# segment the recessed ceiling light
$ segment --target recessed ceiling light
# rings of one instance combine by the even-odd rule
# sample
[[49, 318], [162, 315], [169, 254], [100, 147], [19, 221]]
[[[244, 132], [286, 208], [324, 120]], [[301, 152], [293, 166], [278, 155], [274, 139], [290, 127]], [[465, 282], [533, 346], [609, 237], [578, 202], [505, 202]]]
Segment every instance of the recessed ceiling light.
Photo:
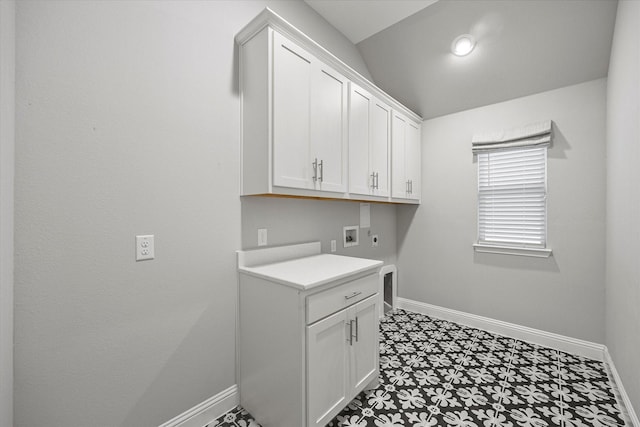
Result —
[[451, 46], [451, 50], [454, 55], [460, 56], [464, 56], [469, 54], [474, 48], [476, 43], [475, 39], [472, 35], [468, 34], [464, 34], [459, 36], [453, 41]]

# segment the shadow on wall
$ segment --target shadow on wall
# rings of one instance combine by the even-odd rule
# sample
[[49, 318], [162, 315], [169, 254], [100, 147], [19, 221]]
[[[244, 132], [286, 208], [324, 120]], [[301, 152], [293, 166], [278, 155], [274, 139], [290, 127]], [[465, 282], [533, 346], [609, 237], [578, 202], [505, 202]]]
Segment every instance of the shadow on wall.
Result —
[[[165, 422], [189, 408], [180, 406], [172, 407], [170, 403], [163, 407], [159, 407], [159, 402], [163, 402], [162, 396], [169, 389], [177, 396], [185, 389], [197, 383], [196, 379], [207, 375], [213, 390], [223, 389], [233, 384], [233, 377], [225, 379], [217, 378], [211, 369], [204, 371], [200, 368], [203, 355], [201, 337], [215, 325], [220, 325], [224, 320], [216, 303], [203, 299], [201, 303], [188, 306], [177, 307], [173, 313], [165, 313], [160, 323], [158, 318], [149, 318], [147, 324], [140, 327], [152, 331], [156, 326], [170, 330], [176, 325], [184, 325], [183, 329], [174, 331], [173, 340], [164, 354], [157, 354], [158, 360], [148, 367], [148, 375], [149, 381], [143, 393], [131, 404], [131, 408], [120, 424], [124, 426], [157, 425]], [[202, 401], [210, 397], [210, 389], [200, 391]], [[233, 324], [227, 327], [227, 334], [235, 333]], [[133, 353], [129, 357], [136, 358]], [[229, 304], [236, 304], [233, 300]], [[217, 363], [214, 359], [210, 363]], [[175, 373], [182, 372], [181, 376]]]
[[231, 76], [232, 76], [231, 83], [231, 90], [234, 95], [240, 95], [239, 86], [239, 48], [238, 44], [236, 44], [234, 39], [233, 44], [234, 45], [233, 52], [232, 71]]
[[525, 270], [552, 272], [561, 272], [553, 254], [548, 258], [540, 258], [525, 256], [507, 255], [491, 254], [474, 252], [474, 256], [473, 263], [487, 266], [498, 267], [502, 269]]
[[548, 151], [548, 157], [556, 159], [567, 159], [566, 151], [572, 149], [567, 140], [555, 122], [552, 122], [552, 144]]
[[[420, 205], [397, 205], [397, 224], [396, 233], [397, 251], [399, 252], [402, 247], [403, 247], [405, 239], [411, 227], [414, 218], [419, 208], [426, 205], [427, 201], [423, 199]], [[428, 206], [424, 208], [428, 209]]]

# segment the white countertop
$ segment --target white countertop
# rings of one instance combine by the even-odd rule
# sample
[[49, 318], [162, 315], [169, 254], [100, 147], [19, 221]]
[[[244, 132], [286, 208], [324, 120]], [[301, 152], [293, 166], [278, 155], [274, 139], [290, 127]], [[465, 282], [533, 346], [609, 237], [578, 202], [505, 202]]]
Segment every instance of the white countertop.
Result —
[[328, 254], [318, 254], [310, 256], [250, 267], [246, 266], [239, 266], [239, 272], [254, 276], [299, 289], [306, 290], [370, 270], [372, 273], [384, 263], [382, 261], [344, 256]]

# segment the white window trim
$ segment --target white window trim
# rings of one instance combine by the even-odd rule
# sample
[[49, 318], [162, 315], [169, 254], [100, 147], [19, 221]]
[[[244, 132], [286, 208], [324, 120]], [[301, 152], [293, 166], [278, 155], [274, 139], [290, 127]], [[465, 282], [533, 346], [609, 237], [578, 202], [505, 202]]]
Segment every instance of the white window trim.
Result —
[[[548, 246], [548, 242], [547, 238], [548, 234], [548, 216], [547, 212], [548, 208], [548, 203], [545, 203], [545, 210], [544, 214], [545, 218], [544, 241], [545, 247], [532, 247], [516, 246], [482, 243], [478, 240], [473, 244], [474, 252], [479, 253], [484, 253], [508, 255], [521, 256], [540, 258], [549, 258], [552, 254], [552, 249]], [[548, 190], [548, 148], [545, 153], [545, 195]], [[478, 218], [477, 229], [479, 230], [480, 226]]]
[[552, 254], [552, 248], [531, 248], [517, 247], [493, 245], [474, 243], [473, 245], [475, 253], [486, 253], [510, 255], [523, 256], [542, 258], [549, 258]]

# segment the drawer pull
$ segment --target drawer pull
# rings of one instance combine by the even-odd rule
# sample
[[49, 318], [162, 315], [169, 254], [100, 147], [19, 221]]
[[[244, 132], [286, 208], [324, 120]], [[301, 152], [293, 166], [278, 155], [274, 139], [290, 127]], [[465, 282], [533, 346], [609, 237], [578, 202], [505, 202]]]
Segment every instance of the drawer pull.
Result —
[[345, 296], [345, 299], [348, 300], [353, 298], [361, 294], [363, 292], [353, 292], [352, 294]]

